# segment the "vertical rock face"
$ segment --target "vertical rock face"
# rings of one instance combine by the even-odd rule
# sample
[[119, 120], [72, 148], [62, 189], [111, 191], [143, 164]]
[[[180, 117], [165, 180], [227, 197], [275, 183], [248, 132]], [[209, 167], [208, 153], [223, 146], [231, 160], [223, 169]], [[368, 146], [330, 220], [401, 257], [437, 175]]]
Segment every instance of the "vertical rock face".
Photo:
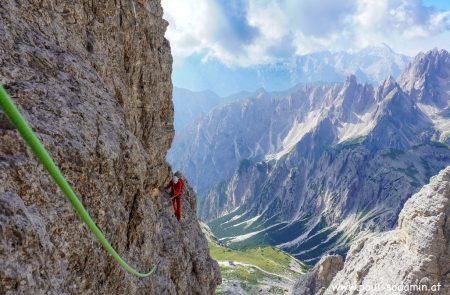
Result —
[[340, 271], [343, 267], [344, 262], [342, 256], [336, 255], [330, 256], [324, 256], [316, 265], [313, 270], [306, 274], [300, 277], [300, 278], [296, 283], [293, 290], [293, 295], [307, 295], [322, 294], [329, 285], [334, 277], [338, 271]]
[[[422, 291], [429, 289], [429, 294], [433, 290], [435, 294], [449, 294], [450, 290], [450, 185], [450, 166], [431, 179], [430, 183], [409, 199], [400, 214], [398, 227], [392, 231], [378, 234], [360, 241], [351, 247], [342, 270], [338, 272], [323, 294], [427, 294], [427, 292], [417, 292], [419, 286]], [[302, 278], [297, 284], [297, 291], [304, 290], [307, 286]], [[310, 274], [317, 280], [317, 273]]]
[[85, 227], [1, 111], [0, 112], [0, 294], [211, 294], [220, 280], [218, 265], [209, 256], [206, 242], [195, 216], [195, 197], [190, 187], [186, 189], [182, 224], [176, 222], [167, 199], [157, 191], [171, 172], [164, 159], [173, 137], [173, 108], [171, 100], [171, 58], [169, 42], [163, 37], [168, 23], [162, 19], [162, 8], [157, 0], [87, 1], [56, 1], [9, 0], [0, 2], [0, 83], [4, 84], [52, 155], [94, 219], [120, 254], [138, 270], [146, 271], [153, 265], [157, 265], [156, 275], [141, 280], [125, 273], [106, 252]]

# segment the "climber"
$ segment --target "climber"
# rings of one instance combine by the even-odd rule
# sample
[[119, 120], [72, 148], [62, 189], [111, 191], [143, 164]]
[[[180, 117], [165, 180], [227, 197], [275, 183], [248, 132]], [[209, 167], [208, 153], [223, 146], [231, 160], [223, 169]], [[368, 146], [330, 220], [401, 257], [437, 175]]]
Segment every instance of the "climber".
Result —
[[167, 186], [164, 187], [165, 191], [171, 195], [171, 198], [172, 204], [176, 218], [180, 221], [181, 221], [181, 197], [184, 184], [183, 180], [176, 175], [172, 177], [172, 179]]

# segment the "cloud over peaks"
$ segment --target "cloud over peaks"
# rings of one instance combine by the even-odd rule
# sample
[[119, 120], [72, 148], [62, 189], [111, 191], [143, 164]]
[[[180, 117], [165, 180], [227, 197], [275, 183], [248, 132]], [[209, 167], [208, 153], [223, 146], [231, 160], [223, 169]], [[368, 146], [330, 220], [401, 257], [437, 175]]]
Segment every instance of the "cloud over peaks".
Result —
[[[287, 60], [294, 55], [321, 50], [356, 50], [367, 46], [387, 43], [396, 50], [411, 55], [431, 47], [450, 47], [450, 9], [446, 6], [438, 7], [424, 4], [423, 0], [309, 0], [238, 0], [234, 1], [222, 0], [162, 0], [166, 20], [170, 23], [167, 34], [172, 46], [172, 50], [176, 64], [194, 54], [200, 54], [204, 56], [203, 60], [215, 59], [230, 66], [243, 66]], [[433, 0], [434, 5], [442, 0]]]

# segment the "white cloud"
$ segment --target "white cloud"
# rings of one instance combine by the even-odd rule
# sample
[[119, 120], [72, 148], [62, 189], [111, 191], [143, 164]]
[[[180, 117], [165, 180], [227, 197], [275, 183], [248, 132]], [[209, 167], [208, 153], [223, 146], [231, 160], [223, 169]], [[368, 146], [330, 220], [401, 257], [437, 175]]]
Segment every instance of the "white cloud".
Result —
[[[425, 6], [421, 0], [301, 0], [239, 0], [232, 5], [227, 2], [212, 0], [162, 0], [166, 18], [170, 23], [167, 36], [171, 43], [175, 64], [194, 53], [203, 53], [206, 59], [213, 58], [221, 60], [224, 64], [241, 66], [285, 60], [294, 54], [302, 54], [319, 50], [355, 50], [371, 45], [386, 43], [398, 51], [414, 55], [419, 50], [430, 49], [426, 46], [449, 47], [450, 23], [450, 10], [445, 11]], [[242, 8], [241, 12], [236, 6], [237, 2]]]
[[214, 32], [222, 25], [219, 11], [212, 0], [162, 0], [162, 4], [164, 9], [164, 17], [169, 23], [169, 27], [166, 35], [171, 43], [172, 51], [175, 62], [178, 62], [194, 53], [198, 53], [213, 46]]
[[[355, 33], [354, 44], [361, 44], [364, 46], [381, 43], [387, 43], [398, 51], [413, 55], [422, 50], [430, 49], [431, 46], [447, 47], [450, 45], [445, 36], [449, 30], [450, 16], [450, 11], [441, 11], [428, 7], [424, 6], [420, 0], [380, 0], [376, 1], [368, 0], [360, 0], [357, 13], [354, 17], [354, 31]], [[433, 38], [435, 42], [432, 44], [426, 41]]]
[[441, 32], [448, 29], [449, 19], [449, 11], [445, 12], [437, 11], [429, 7], [423, 6], [421, 0], [381, 0], [377, 1], [367, 0], [361, 0], [359, 5], [358, 12], [355, 16], [355, 20], [354, 24], [356, 29], [360, 31], [359, 34], [379, 32], [385, 37], [389, 37], [389, 35], [395, 35], [402, 36], [407, 39], [419, 37], [424, 37]]

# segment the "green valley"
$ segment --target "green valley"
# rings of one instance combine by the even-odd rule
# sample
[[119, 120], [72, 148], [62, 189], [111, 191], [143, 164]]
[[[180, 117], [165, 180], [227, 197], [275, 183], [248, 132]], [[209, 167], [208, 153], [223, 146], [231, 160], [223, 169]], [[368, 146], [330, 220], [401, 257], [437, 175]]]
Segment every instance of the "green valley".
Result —
[[203, 231], [208, 238], [210, 254], [212, 258], [218, 261], [221, 269], [223, 282], [216, 292], [216, 294], [255, 294], [259, 293], [268, 294], [288, 294], [297, 278], [308, 270], [308, 266], [280, 249], [268, 246], [263, 246], [238, 250], [231, 249], [220, 244], [206, 225], [202, 224]]

